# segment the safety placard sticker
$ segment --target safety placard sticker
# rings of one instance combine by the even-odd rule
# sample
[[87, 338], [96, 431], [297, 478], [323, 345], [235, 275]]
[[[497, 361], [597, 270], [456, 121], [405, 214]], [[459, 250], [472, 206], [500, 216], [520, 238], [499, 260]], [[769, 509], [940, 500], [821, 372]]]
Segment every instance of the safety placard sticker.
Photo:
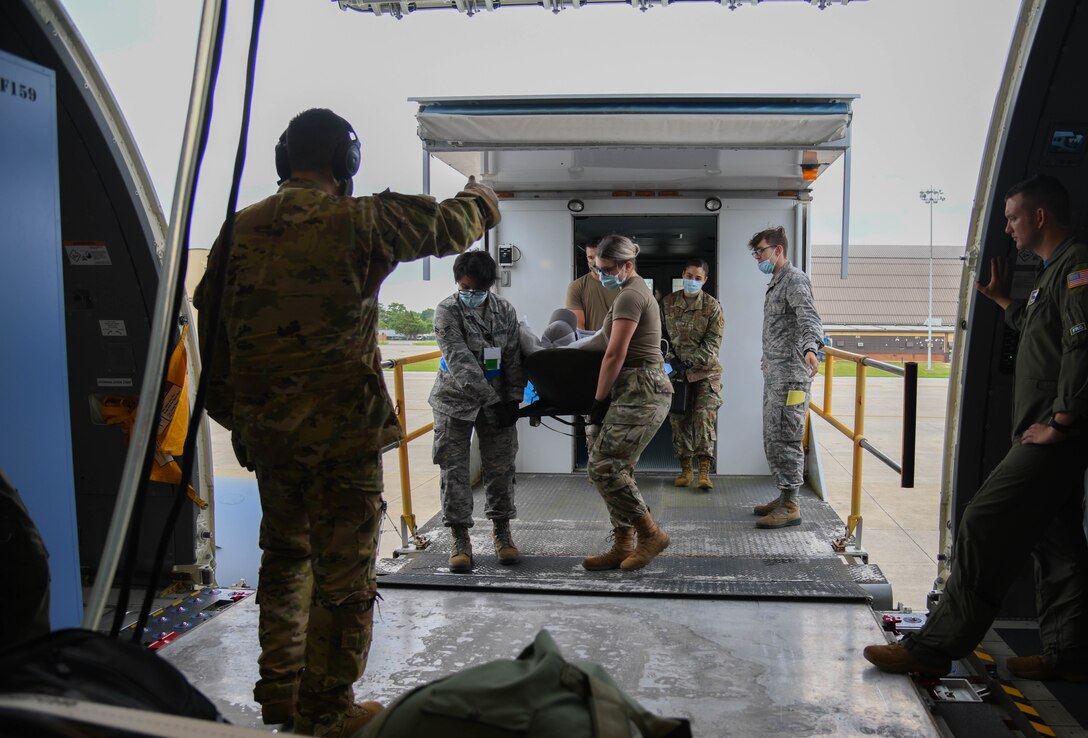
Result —
[[127, 336], [126, 326], [124, 320], [99, 320], [100, 328], [102, 336], [109, 337], [122, 337]]
[[133, 387], [133, 380], [130, 378], [100, 378], [102, 377], [96, 379], [98, 387], [122, 387], [129, 388]]
[[111, 266], [112, 264], [106, 244], [101, 241], [65, 241], [63, 246], [69, 262], [72, 266]]

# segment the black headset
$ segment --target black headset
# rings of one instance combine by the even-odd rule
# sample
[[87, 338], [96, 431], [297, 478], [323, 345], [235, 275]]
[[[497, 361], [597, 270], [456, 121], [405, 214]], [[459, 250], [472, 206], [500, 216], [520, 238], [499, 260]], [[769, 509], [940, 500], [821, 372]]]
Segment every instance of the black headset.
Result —
[[[334, 178], [343, 185], [350, 187], [351, 178], [358, 172], [361, 159], [361, 147], [357, 136], [351, 124], [346, 120], [337, 116], [344, 126], [346, 135], [342, 141], [338, 143], [332, 157], [331, 168]], [[280, 178], [276, 184], [281, 184], [291, 177], [292, 173], [287, 142], [289, 129], [285, 129], [277, 141], [275, 148], [275, 162], [277, 173]]]

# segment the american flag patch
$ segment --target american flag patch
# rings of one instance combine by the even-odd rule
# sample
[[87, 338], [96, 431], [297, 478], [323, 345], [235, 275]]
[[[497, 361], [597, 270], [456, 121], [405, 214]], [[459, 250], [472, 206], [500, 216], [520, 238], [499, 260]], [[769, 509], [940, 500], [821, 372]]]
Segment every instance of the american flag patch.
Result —
[[1067, 275], [1068, 288], [1071, 289], [1083, 286], [1088, 285], [1088, 269], [1081, 269]]

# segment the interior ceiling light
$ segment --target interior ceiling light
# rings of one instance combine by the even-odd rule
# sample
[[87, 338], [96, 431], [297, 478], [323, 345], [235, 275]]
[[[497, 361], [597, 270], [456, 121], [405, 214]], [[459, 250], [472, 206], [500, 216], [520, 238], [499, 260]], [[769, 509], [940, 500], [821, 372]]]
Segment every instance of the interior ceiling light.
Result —
[[705, 198], [704, 205], [705, 209], [711, 212], [715, 212], [721, 209], [722, 203], [720, 199], [714, 196]]
[[572, 199], [567, 202], [567, 207], [569, 211], [575, 213], [582, 212], [584, 209], [584, 202], [578, 199]]

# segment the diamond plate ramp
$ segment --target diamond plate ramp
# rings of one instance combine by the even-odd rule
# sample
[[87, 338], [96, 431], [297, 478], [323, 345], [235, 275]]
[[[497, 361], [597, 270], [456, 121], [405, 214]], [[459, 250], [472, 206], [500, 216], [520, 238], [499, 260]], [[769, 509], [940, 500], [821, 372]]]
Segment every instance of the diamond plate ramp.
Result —
[[[671, 486], [671, 476], [638, 475], [640, 488], [655, 517], [672, 539], [670, 548], [640, 572], [587, 572], [579, 565], [584, 556], [607, 549], [611, 530], [604, 504], [586, 477], [575, 475], [519, 475], [515, 498], [519, 516], [511, 524], [523, 560], [515, 566], [499, 566], [493, 551], [490, 522], [478, 515], [471, 531], [474, 554], [474, 570], [468, 574], [450, 573], [446, 561], [450, 546], [450, 533], [437, 515], [419, 530], [431, 543], [423, 552], [380, 564], [380, 586], [428, 588], [696, 597], [865, 601], [868, 597], [861, 585], [886, 581], [875, 566], [846, 565], [829, 544], [843, 530], [843, 524], [828, 504], [803, 490], [803, 525], [774, 531], [756, 530], [751, 507], [778, 494], [768, 477], [716, 477], [711, 493]], [[474, 508], [479, 513], [484, 507], [482, 489], [474, 494]]]

